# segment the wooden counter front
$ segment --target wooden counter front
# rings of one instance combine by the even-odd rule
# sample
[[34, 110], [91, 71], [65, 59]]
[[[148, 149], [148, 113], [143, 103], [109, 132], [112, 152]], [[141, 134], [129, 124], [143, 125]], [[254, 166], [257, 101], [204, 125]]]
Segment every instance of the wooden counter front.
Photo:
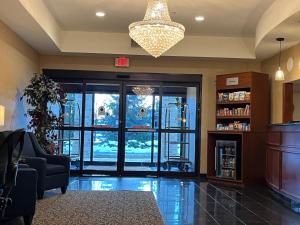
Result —
[[300, 201], [300, 124], [281, 124], [277, 125], [271, 125], [268, 135], [266, 157], [266, 180], [269, 186], [274, 190], [280, 193], [293, 200]]

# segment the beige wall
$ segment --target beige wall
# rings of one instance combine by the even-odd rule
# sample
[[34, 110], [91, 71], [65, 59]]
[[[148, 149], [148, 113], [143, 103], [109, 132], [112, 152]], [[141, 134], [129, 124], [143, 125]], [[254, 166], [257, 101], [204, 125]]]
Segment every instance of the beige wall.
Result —
[[24, 116], [25, 110], [24, 104], [18, 100], [25, 86], [33, 74], [34, 73], [39, 71], [39, 55], [6, 26], [0, 21], [0, 105], [6, 106], [5, 127], [0, 127], [1, 130], [20, 128], [25, 128], [27, 122]]
[[[275, 73], [278, 68], [278, 55], [275, 56], [262, 62], [262, 71], [265, 73], [270, 74], [272, 78], [271, 109], [271, 119], [272, 123], [282, 123], [282, 84], [294, 81], [300, 79], [300, 44], [299, 44], [283, 52], [282, 55], [281, 67], [285, 74], [286, 78], [284, 82], [279, 82], [274, 80]], [[293, 68], [290, 73], [287, 70], [287, 62], [289, 57], [293, 57], [294, 64]]]
[[253, 60], [237, 60], [229, 59], [231, 60], [219, 59], [191, 59], [163, 58], [155, 59], [148, 57], [139, 57], [131, 58], [131, 66], [127, 69], [117, 69], [113, 67], [113, 58], [108, 56], [107, 57], [75, 56], [41, 56], [40, 62], [42, 68], [68, 69], [83, 70], [108, 71], [140, 72], [174, 73], [181, 74], [203, 74], [202, 99], [202, 129], [201, 141], [202, 145], [201, 164], [201, 173], [206, 173], [206, 144], [207, 130], [211, 130], [215, 128], [215, 76], [221, 74], [250, 71], [256, 71], [260, 72], [261, 68], [261, 64]]

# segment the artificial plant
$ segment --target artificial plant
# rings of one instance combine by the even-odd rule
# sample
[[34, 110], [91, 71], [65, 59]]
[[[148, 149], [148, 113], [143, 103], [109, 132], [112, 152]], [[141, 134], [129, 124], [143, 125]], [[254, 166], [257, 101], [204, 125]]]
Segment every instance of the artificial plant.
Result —
[[57, 105], [61, 110], [63, 103], [64, 105], [66, 101], [66, 97], [61, 88], [59, 84], [54, 81], [43, 74], [35, 74], [31, 80], [29, 85], [25, 88], [23, 96], [21, 97], [21, 101], [24, 97], [29, 107], [26, 115], [30, 117], [30, 121], [27, 127], [32, 130], [40, 144], [49, 154], [54, 154], [56, 150], [55, 140], [57, 139], [57, 135], [55, 134], [55, 130], [59, 129], [62, 125], [63, 121], [63, 114], [56, 115], [51, 109], [50, 105]]

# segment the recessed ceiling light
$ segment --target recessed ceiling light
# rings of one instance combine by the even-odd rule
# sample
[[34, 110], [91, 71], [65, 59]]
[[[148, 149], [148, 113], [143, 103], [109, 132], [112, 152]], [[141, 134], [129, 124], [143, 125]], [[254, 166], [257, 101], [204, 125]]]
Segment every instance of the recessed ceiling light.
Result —
[[194, 18], [196, 19], [194, 20], [199, 21], [204, 21], [206, 19], [202, 16], [198, 16]]
[[100, 17], [104, 17], [106, 14], [103, 12], [96, 12], [96, 16]]

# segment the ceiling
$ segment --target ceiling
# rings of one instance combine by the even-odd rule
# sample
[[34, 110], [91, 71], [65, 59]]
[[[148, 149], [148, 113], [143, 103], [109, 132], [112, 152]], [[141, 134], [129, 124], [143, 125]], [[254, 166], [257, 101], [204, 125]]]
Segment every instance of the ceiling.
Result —
[[[184, 39], [164, 54], [164, 56], [183, 57], [230, 58], [263, 60], [277, 54], [279, 50], [275, 37], [286, 37], [283, 47], [284, 50], [300, 42], [300, 0], [289, 0], [287, 5], [285, 0], [168, 0], [169, 11], [173, 20], [183, 24], [186, 28], [186, 34]], [[131, 46], [131, 40], [128, 34], [128, 24], [143, 19], [147, 4], [147, 0], [36, 0], [32, 1], [24, 0], [1, 0], [0, 19], [41, 54], [84, 54], [143, 55], [148, 56], [149, 54], [141, 48], [135, 48]], [[99, 18], [94, 15], [98, 11], [106, 12], [106, 16]], [[206, 21], [198, 22], [194, 21], [196, 16], [204, 16]]]
[[300, 37], [300, 12], [298, 12], [293, 15], [280, 24], [265, 36], [264, 40], [260, 43], [260, 47], [256, 53], [256, 55], [260, 58], [267, 58], [275, 54], [279, 51], [279, 44], [276, 40], [276, 38], [281, 37], [285, 38], [285, 39], [282, 43], [283, 47], [285, 48], [289, 48], [299, 43]]
[[[183, 24], [186, 28], [186, 35], [224, 36], [236, 36], [251, 37], [255, 36], [256, 26], [261, 16], [274, 0], [241, 0], [243, 1], [231, 0], [169, 0], [168, 4], [172, 19]], [[119, 33], [128, 32], [128, 26], [131, 22], [142, 20], [144, 16], [147, 4], [147, 0], [55, 0], [43, 0], [63, 30], [98, 32], [115, 32]], [[95, 11], [102, 11], [106, 13], [106, 17], [100, 18], [95, 16]], [[200, 15], [207, 19], [203, 22], [196, 22], [194, 18]]]

